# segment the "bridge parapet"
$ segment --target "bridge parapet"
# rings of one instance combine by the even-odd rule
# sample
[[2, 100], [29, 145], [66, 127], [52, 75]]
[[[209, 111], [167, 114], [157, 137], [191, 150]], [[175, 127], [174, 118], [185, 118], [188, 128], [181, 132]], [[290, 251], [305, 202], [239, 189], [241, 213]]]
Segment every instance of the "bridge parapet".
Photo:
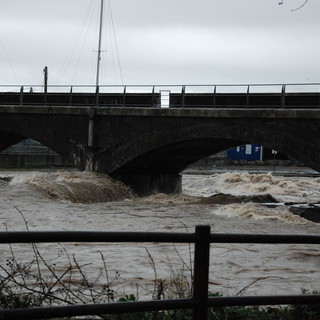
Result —
[[48, 86], [46, 91], [43, 86], [0, 86], [0, 105], [38, 105], [61, 106], [96, 106], [119, 107], [150, 107], [197, 108], [252, 107], [293, 108], [297, 107], [320, 108], [320, 84], [314, 83], [312, 84], [262, 84], [240, 85], [137, 85], [111, 86], [100, 86], [97, 88], [93, 86]]

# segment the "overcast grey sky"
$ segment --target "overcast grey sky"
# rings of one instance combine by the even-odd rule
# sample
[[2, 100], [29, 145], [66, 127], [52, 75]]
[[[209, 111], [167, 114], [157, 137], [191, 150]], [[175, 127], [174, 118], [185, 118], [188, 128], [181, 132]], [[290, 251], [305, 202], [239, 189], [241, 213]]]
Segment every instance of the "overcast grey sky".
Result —
[[[320, 0], [311, 0], [300, 10], [293, 12], [305, 0], [284, 0], [283, 4], [279, 6], [279, 0], [105, 0], [104, 29], [102, 49], [101, 80], [101, 84], [176, 84], [288, 83], [320, 82], [320, 70], [319, 66], [320, 48], [319, 42], [320, 28]], [[47, 65], [49, 70], [49, 84], [94, 84], [95, 80], [100, 0], [0, 0], [0, 84], [41, 84], [43, 80], [42, 69]], [[116, 35], [118, 53], [115, 46], [114, 30]], [[110, 6], [112, 11], [114, 31], [110, 14]], [[122, 73], [121, 77], [118, 58], [118, 54]]]

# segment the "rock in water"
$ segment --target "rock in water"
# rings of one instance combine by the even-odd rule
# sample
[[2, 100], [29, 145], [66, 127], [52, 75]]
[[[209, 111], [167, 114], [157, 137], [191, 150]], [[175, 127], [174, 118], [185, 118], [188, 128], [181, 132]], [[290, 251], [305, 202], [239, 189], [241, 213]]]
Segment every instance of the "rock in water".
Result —
[[290, 211], [294, 214], [299, 216], [305, 219], [313, 222], [320, 223], [320, 208], [316, 206], [292, 206], [291, 208], [290, 206]]
[[206, 198], [202, 198], [199, 202], [199, 203], [206, 204], [222, 204], [243, 203], [252, 202], [255, 203], [278, 203], [278, 202], [274, 197], [269, 194], [261, 195], [235, 195], [219, 193]]

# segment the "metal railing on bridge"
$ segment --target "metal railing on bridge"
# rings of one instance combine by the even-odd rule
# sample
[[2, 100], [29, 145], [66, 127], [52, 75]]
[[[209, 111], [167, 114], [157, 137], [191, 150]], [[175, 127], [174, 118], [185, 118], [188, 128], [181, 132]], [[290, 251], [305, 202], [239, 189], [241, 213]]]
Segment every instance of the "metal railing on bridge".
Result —
[[28, 85], [24, 86], [0, 85], [0, 105], [37, 105], [60, 106], [140, 107], [167, 108], [251, 108], [255, 107], [262, 108], [266, 107], [273, 108], [320, 108], [320, 83], [311, 83], [309, 84], [262, 84], [228, 85], [224, 84], [218, 85], [118, 85], [84, 86], [80, 85], [68, 86], [53, 86]]
[[206, 320], [209, 307], [260, 305], [303, 304], [320, 303], [320, 295], [298, 295], [264, 296], [208, 297], [209, 266], [210, 256], [210, 244], [215, 243], [254, 244], [320, 244], [320, 236], [310, 235], [277, 235], [255, 234], [210, 234], [210, 226], [197, 226], [195, 233], [166, 233], [144, 232], [49, 232], [33, 232], [29, 231], [21, 232], [0, 232], [0, 243], [37, 243], [41, 242], [50, 243], [73, 242], [98, 243], [107, 242], [126, 243], [131, 242], [184, 243], [194, 243], [194, 265], [193, 294], [192, 298], [180, 299], [147, 301], [125, 302], [63, 306], [42, 307], [21, 309], [0, 309], [0, 319], [44, 319], [76, 316], [99, 315], [178, 309], [193, 309], [193, 320]]

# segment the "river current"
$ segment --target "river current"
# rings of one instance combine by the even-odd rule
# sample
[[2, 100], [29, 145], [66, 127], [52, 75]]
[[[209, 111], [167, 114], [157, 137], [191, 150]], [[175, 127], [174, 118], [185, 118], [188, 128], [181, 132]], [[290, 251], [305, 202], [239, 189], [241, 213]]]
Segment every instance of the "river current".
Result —
[[[319, 234], [320, 225], [304, 219], [292, 213], [286, 205], [271, 207], [249, 201], [244, 201], [245, 196], [265, 196], [276, 200], [281, 203], [315, 203], [320, 201], [320, 177], [291, 177], [277, 176], [267, 172], [254, 174], [243, 171], [183, 175], [183, 193], [179, 195], [170, 195], [158, 194], [142, 198], [136, 197], [128, 187], [101, 174], [71, 170], [51, 171], [0, 171], [0, 221], [1, 231], [32, 230], [132, 231], [193, 232], [196, 225], [211, 225], [211, 232], [226, 233], [301, 234]], [[212, 244], [211, 249], [210, 282], [210, 291], [219, 292], [225, 295], [242, 294], [299, 294], [302, 288], [313, 290], [320, 290], [320, 251], [317, 245], [280, 245]], [[89, 266], [88, 273], [97, 274], [101, 268], [101, 251], [105, 257], [105, 262], [111, 275], [116, 273], [118, 289], [128, 293], [136, 286], [145, 287], [151, 286], [155, 278], [167, 279], [180, 272], [188, 274], [194, 249], [186, 245], [160, 244], [75, 244], [64, 244], [64, 248], [70, 255], [74, 254], [82, 265]], [[2, 245], [0, 263], [5, 264], [12, 254], [12, 249], [17, 257], [25, 261], [31, 259], [32, 251], [30, 245], [13, 245], [11, 250], [7, 245]], [[64, 267], [66, 260], [58, 244], [39, 244], [39, 249], [48, 261], [54, 261]], [[222, 194], [219, 199], [213, 195]]]

